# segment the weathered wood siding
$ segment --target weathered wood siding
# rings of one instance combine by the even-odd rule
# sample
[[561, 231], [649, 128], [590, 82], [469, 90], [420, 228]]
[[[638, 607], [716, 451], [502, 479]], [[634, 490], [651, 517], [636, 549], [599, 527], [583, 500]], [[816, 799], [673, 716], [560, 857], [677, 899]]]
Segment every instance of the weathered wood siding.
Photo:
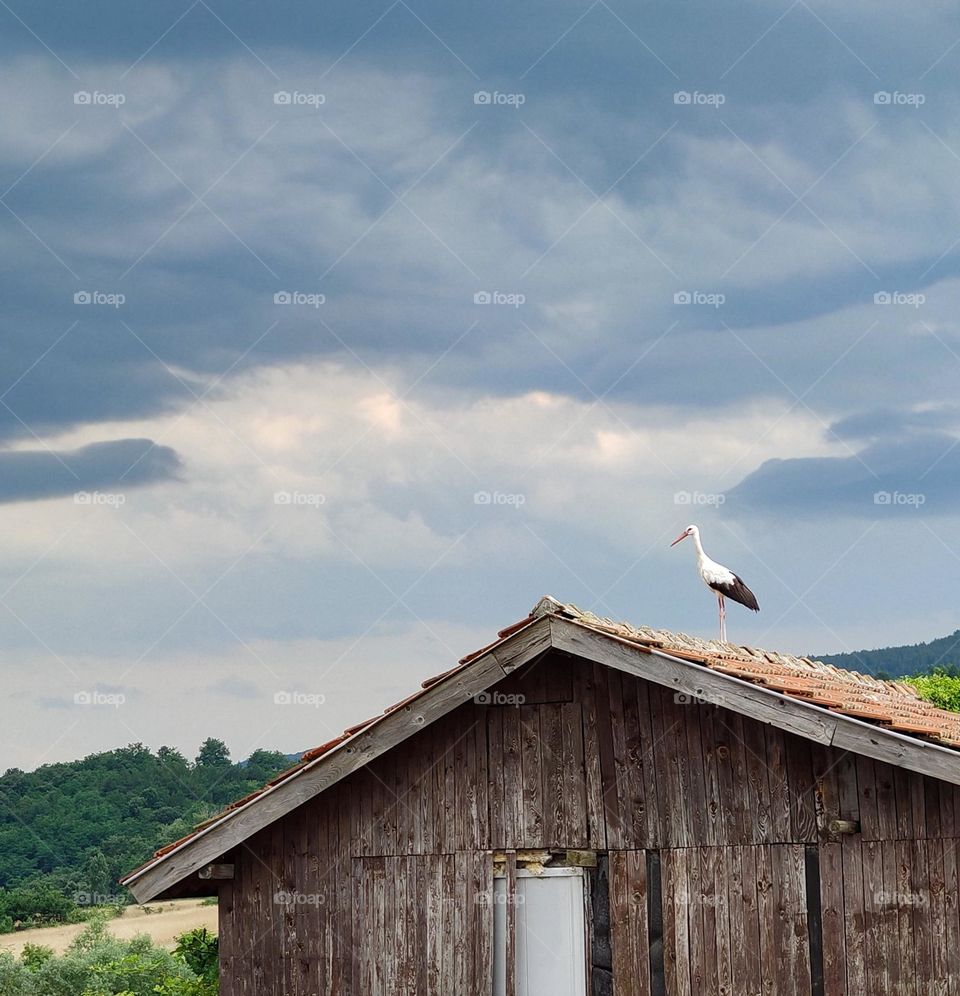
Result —
[[[608, 851], [613, 978], [616, 996], [648, 996], [650, 984], [648, 852], [658, 852], [661, 886], [663, 987], [669, 996], [807, 996], [812, 992], [806, 871], [820, 883], [823, 996], [960, 994], [960, 912], [958, 908], [960, 788], [825, 747], [596, 664], [554, 653], [503, 680], [484, 701], [468, 703], [246, 842], [233, 853], [235, 880], [221, 885], [222, 996], [490, 994], [492, 981], [492, 855], [494, 850], [554, 847]], [[833, 819], [859, 820], [860, 834], [837, 836], [829, 829]]]

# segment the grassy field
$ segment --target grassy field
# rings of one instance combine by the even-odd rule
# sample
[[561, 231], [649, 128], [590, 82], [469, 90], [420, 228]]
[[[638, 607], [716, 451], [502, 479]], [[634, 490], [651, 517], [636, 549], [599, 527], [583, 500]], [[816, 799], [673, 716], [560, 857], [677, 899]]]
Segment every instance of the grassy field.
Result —
[[[172, 949], [177, 936], [196, 927], [205, 927], [216, 934], [218, 923], [218, 911], [215, 905], [202, 906], [202, 900], [184, 899], [150, 904], [145, 907], [135, 906], [127, 907], [122, 916], [108, 922], [108, 930], [119, 939], [129, 939], [138, 934], [147, 934], [157, 945]], [[51, 947], [57, 955], [64, 952], [76, 936], [86, 927], [85, 923], [32, 929], [0, 936], [0, 951], [10, 952], [17, 957], [26, 942]]]

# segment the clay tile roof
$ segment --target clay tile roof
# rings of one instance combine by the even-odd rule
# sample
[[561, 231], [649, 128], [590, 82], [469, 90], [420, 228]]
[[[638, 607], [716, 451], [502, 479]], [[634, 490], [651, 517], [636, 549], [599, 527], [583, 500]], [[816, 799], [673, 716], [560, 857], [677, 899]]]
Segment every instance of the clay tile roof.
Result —
[[[229, 805], [219, 814], [199, 825], [191, 834], [158, 850], [153, 859], [167, 854], [228, 813], [243, 806], [315, 760], [332, 751], [391, 712], [417, 699], [433, 686], [460, 671], [501, 642], [545, 615], [557, 616], [642, 647], [651, 648], [764, 687], [771, 691], [909, 735], [917, 736], [960, 751], [960, 714], [941, 709], [921, 699], [912, 687], [902, 682], [885, 681], [808, 658], [704, 639], [670, 631], [612, 621], [547, 596], [540, 600], [528, 616], [499, 631], [498, 639], [461, 659], [457, 666], [422, 682], [422, 688], [378, 715], [347, 728], [342, 734], [303, 754], [299, 762], [267, 783], [264, 787]], [[136, 868], [125, 880], [141, 870]]]

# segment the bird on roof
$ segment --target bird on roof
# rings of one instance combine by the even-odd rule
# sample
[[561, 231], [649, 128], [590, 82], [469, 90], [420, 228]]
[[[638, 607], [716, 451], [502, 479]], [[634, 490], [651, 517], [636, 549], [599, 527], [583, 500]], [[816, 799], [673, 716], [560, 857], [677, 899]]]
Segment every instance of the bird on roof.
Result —
[[726, 628], [725, 599], [730, 599], [743, 605], [753, 611], [759, 612], [759, 605], [756, 597], [739, 576], [728, 568], [714, 561], [705, 554], [700, 537], [700, 531], [696, 525], [689, 525], [671, 545], [675, 545], [688, 537], [692, 537], [696, 548], [698, 569], [702, 579], [709, 589], [717, 595], [718, 603], [720, 634], [720, 642], [726, 642]]

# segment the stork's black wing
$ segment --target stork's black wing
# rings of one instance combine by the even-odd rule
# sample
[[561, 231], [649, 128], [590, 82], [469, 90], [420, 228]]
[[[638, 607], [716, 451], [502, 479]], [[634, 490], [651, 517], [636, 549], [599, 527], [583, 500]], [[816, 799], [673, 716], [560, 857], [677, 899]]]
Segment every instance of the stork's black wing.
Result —
[[710, 587], [725, 597], [737, 602], [754, 611], [759, 611], [759, 605], [756, 597], [739, 576], [734, 575], [734, 579], [732, 583], [711, 584]]

